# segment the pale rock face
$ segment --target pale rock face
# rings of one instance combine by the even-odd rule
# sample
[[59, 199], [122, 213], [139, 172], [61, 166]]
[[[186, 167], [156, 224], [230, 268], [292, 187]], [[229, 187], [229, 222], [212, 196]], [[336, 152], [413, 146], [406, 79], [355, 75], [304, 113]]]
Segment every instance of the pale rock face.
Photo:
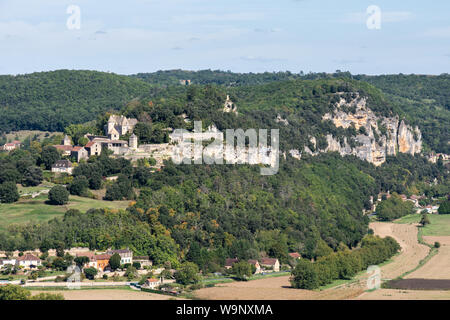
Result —
[[[335, 138], [331, 134], [327, 135], [328, 148], [319, 152], [339, 152], [342, 156], [349, 155], [354, 155], [375, 165], [378, 166], [385, 162], [387, 155], [395, 155], [397, 152], [414, 154], [422, 152], [422, 137], [419, 128], [413, 128], [405, 124], [403, 120], [399, 123], [398, 116], [388, 118], [386, 117], [377, 117], [374, 112], [366, 106], [366, 98], [362, 98], [358, 96], [349, 102], [342, 98], [338, 102], [334, 111], [323, 116], [323, 120], [331, 120], [336, 127], [348, 128], [354, 126], [357, 131], [363, 127], [366, 133], [356, 135], [355, 140], [357, 146], [352, 148], [345, 137], [343, 145]], [[344, 107], [349, 107], [355, 110], [354, 112], [346, 112], [341, 109]], [[308, 147], [304, 147], [304, 151], [312, 155], [316, 155]], [[379, 128], [379, 123], [384, 129]]]

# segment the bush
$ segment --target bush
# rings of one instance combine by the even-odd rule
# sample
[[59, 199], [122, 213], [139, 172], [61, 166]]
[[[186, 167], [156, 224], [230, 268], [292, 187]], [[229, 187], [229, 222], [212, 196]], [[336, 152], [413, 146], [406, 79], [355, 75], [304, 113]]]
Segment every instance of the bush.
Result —
[[88, 268], [84, 269], [84, 273], [87, 279], [92, 280], [94, 280], [96, 275], [97, 275], [98, 272], [96, 268], [90, 267], [92, 268]]
[[239, 261], [241, 262], [234, 263], [232, 267], [232, 272], [238, 280], [247, 280], [252, 274], [252, 265], [245, 261]]
[[435, 248], [440, 248], [441, 246], [440, 242], [435, 242], [434, 245]]
[[438, 211], [439, 214], [450, 214], [450, 200], [447, 199], [447, 200], [440, 204]]
[[48, 195], [48, 197], [50, 204], [55, 205], [63, 205], [68, 203], [69, 199], [69, 193], [65, 187], [61, 186], [54, 186], [50, 191]]
[[73, 179], [73, 180], [71, 184], [69, 185], [68, 189], [71, 195], [83, 196], [87, 190], [89, 186], [89, 182], [87, 178], [84, 176], [78, 176]]
[[316, 269], [313, 263], [307, 260], [299, 260], [294, 270], [292, 271], [292, 275], [290, 280], [292, 287], [299, 289], [305, 289], [310, 290], [318, 288], [320, 284], [318, 274]]
[[17, 187], [15, 183], [16, 182], [5, 182], [1, 184], [0, 185], [0, 202], [3, 203], [12, 203], [18, 201], [20, 197]]
[[37, 167], [29, 167], [25, 170], [22, 181], [22, 185], [25, 187], [37, 186], [42, 183], [43, 179], [43, 173], [41, 168]]

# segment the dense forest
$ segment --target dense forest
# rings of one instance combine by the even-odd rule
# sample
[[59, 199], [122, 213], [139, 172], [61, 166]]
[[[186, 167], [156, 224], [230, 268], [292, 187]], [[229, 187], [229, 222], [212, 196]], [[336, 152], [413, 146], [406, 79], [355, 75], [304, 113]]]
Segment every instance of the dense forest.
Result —
[[[355, 132], [346, 132], [319, 120], [324, 112], [328, 111], [337, 91], [358, 91], [369, 98], [369, 107], [383, 115], [397, 114], [411, 124], [418, 125], [422, 132], [426, 152], [432, 151], [450, 153], [450, 134], [447, 126], [450, 121], [449, 98], [450, 76], [445, 74], [440, 76], [399, 75], [379, 76], [352, 75], [348, 72], [297, 74], [289, 72], [257, 73], [244, 74], [220, 71], [205, 70], [196, 72], [179, 70], [163, 71], [126, 76], [92, 71], [77, 71], [62, 70], [14, 76], [0, 76], [0, 130], [5, 133], [14, 130], [38, 130], [63, 131], [68, 125], [85, 123], [97, 119], [107, 112], [121, 110], [133, 99], [155, 102], [158, 113], [157, 118], [150, 118], [154, 122], [165, 121], [171, 113], [178, 115], [185, 112], [192, 118], [205, 120], [218, 119], [217, 127], [233, 125], [251, 126], [262, 125], [276, 127], [275, 118], [279, 114], [293, 125], [285, 128], [286, 136], [293, 138], [288, 142], [284, 138], [285, 146], [298, 148], [308, 143], [307, 135], [316, 135], [323, 148], [324, 132], [330, 132], [341, 141], [344, 136], [350, 137]], [[225, 99], [226, 93], [230, 95], [246, 119], [237, 121], [217, 112]], [[182, 86], [179, 80], [192, 80], [192, 86]], [[214, 116], [204, 117], [213, 111]]]
[[[53, 182], [63, 185], [71, 195], [89, 196], [89, 190], [107, 189], [103, 200], [131, 200], [128, 210], [89, 210], [86, 214], [70, 209], [63, 218], [40, 224], [14, 225], [0, 235], [0, 250], [88, 246], [92, 249], [121, 248], [128, 247], [139, 255], [149, 255], [156, 265], [169, 261], [175, 265], [183, 261], [195, 262], [204, 272], [215, 272], [228, 256], [246, 259], [266, 256], [279, 258], [283, 263], [289, 262], [288, 252], [297, 251], [307, 258], [319, 258], [324, 247], [337, 254], [349, 248], [362, 248], [359, 253], [371, 255], [372, 250], [360, 246], [368, 230], [368, 217], [363, 212], [371, 207], [370, 197], [389, 191], [408, 195], [415, 194], [443, 198], [449, 193], [449, 173], [442, 161], [433, 164], [421, 155], [400, 154], [388, 157], [382, 166], [376, 167], [353, 156], [342, 157], [335, 153], [321, 154], [315, 157], [304, 155], [301, 160], [281, 157], [279, 173], [273, 176], [261, 176], [258, 166], [236, 165], [175, 165], [168, 161], [160, 172], [142, 162], [133, 166], [129, 160], [110, 158], [105, 151], [101, 156], [92, 158], [76, 167], [70, 179]], [[205, 128], [213, 123], [221, 130], [229, 128], [263, 128], [280, 129], [281, 150], [300, 149], [305, 145], [314, 151], [310, 136], [317, 137], [317, 148], [326, 149], [326, 134], [330, 133], [340, 141], [356, 134], [355, 128], [337, 128], [329, 121], [322, 121], [323, 114], [332, 111], [339, 92], [349, 102], [357, 93], [367, 98], [368, 106], [379, 116], [392, 116], [398, 114], [410, 123], [417, 123], [422, 130], [427, 148], [446, 152], [448, 137], [448, 106], [445, 94], [440, 95], [420, 77], [411, 81], [416, 85], [424, 83], [423, 93], [406, 94], [411, 85], [408, 76], [396, 86], [389, 77], [376, 79], [353, 76], [347, 73], [296, 75], [287, 73], [245, 74], [210, 71], [188, 74], [183, 71], [163, 72], [147, 75], [125, 76], [87, 71], [59, 71], [21, 76], [0, 76], [0, 127], [4, 131], [20, 129], [64, 130], [78, 143], [86, 132], [100, 133], [112, 110], [141, 121], [135, 128], [141, 143], [157, 143], [168, 142], [166, 127], [192, 129], [193, 120], [202, 120]], [[43, 181], [43, 170], [47, 169], [62, 156], [51, 146], [55, 141], [48, 139], [42, 142], [30, 141], [19, 150], [0, 154], [0, 202], [13, 202], [18, 200], [17, 185], [34, 186]], [[228, 94], [238, 107], [238, 114], [222, 112], [222, 107]], [[397, 250], [390, 244], [377, 242], [374, 246], [387, 247], [385, 254], [374, 258], [389, 258]], [[194, 84], [185, 87], [179, 84], [180, 77], [191, 79]], [[390, 210], [398, 204], [393, 200], [381, 206]], [[105, 182], [105, 176], [118, 175], [117, 181]], [[337, 275], [330, 275], [318, 282], [326, 283]], [[370, 259], [353, 269], [358, 272]], [[405, 211], [401, 207], [395, 217], [403, 215]], [[438, 81], [445, 89], [445, 76]], [[419, 110], [427, 110], [427, 115], [421, 115]], [[277, 121], [278, 115], [287, 122]], [[431, 108], [440, 111], [433, 114]]]
[[0, 76], [0, 130], [5, 133], [14, 130], [28, 130], [61, 131], [70, 124], [83, 123], [95, 119], [98, 115], [110, 110], [120, 110], [126, 102], [145, 93], [150, 86], [143, 82], [129, 77], [92, 71], [79, 71], [59, 70], [61, 71], [36, 73], [24, 75], [10, 76]]

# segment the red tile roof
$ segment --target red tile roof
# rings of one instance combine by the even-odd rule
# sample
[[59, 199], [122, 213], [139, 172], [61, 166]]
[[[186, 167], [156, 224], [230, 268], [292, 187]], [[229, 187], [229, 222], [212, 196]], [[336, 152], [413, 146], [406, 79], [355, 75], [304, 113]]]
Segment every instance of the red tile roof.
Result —
[[26, 254], [21, 257], [19, 257], [18, 256], [17, 261], [40, 261], [40, 259], [32, 254]]
[[292, 252], [294, 253], [289, 253], [289, 257], [290, 255], [291, 257], [296, 259], [301, 257], [301, 255], [297, 252]]
[[91, 141], [87, 143], [85, 147], [89, 148], [93, 146], [96, 142], [95, 141]]
[[279, 259], [271, 258], [265, 258], [261, 259], [261, 264], [266, 265], [275, 265], [278, 260]]
[[240, 261], [236, 258], [228, 258], [227, 260], [226, 258], [225, 266], [231, 266], [235, 263], [239, 262]]
[[96, 255], [94, 256], [95, 260], [109, 260], [111, 257], [111, 255], [107, 254], [102, 254], [100, 255]]
[[77, 152], [81, 150], [82, 149], [84, 148], [80, 146], [76, 146], [74, 147], [73, 147], [72, 151]]
[[72, 151], [73, 147], [69, 145], [54, 145], [54, 147], [58, 150], [68, 151]]

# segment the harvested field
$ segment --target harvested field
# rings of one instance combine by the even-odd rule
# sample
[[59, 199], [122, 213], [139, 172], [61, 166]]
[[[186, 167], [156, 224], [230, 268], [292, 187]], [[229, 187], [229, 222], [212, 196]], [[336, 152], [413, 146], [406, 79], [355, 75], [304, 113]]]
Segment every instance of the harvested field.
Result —
[[417, 232], [418, 234], [417, 226], [410, 224], [402, 224], [379, 222], [374, 222], [370, 224], [370, 228], [373, 229], [375, 234], [382, 237], [391, 236], [401, 245], [402, 251], [400, 254], [394, 257], [392, 262], [386, 265], [381, 267], [383, 279], [394, 279], [413, 269], [418, 265], [420, 261], [426, 257], [430, 249], [429, 247], [418, 243]]
[[173, 297], [164, 295], [150, 293], [138, 291], [133, 291], [126, 289], [92, 289], [88, 290], [71, 290], [49, 291], [32, 291], [32, 294], [35, 295], [39, 293], [51, 293], [53, 294], [60, 293], [64, 296], [65, 300], [167, 300], [174, 299]]
[[290, 288], [289, 276], [284, 276], [243, 282], [235, 282], [217, 285], [214, 287], [201, 289], [195, 292], [195, 296], [201, 299], [210, 300], [334, 300], [351, 299], [361, 294], [363, 290], [355, 286], [351, 287], [334, 288], [321, 291], [316, 291], [302, 290]]
[[438, 253], [434, 256], [423, 266], [417, 270], [410, 274], [405, 277], [405, 279], [441, 279], [450, 280], [450, 237], [441, 237], [433, 236], [435, 237], [427, 236], [428, 237], [423, 236], [424, 240], [428, 243], [433, 244], [437, 242], [441, 243]]
[[432, 279], [402, 279], [400, 280], [392, 280], [387, 283], [389, 287], [394, 289], [415, 290], [450, 290], [450, 280]]
[[364, 293], [356, 298], [359, 300], [450, 300], [450, 291], [434, 291], [412, 290], [384, 289], [380, 289], [378, 290]]

